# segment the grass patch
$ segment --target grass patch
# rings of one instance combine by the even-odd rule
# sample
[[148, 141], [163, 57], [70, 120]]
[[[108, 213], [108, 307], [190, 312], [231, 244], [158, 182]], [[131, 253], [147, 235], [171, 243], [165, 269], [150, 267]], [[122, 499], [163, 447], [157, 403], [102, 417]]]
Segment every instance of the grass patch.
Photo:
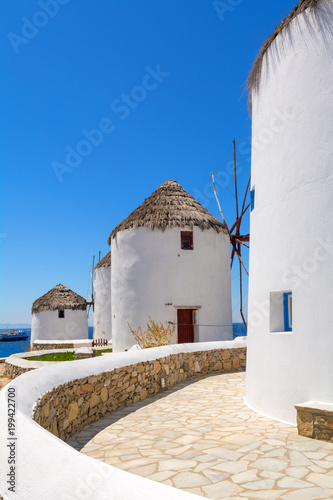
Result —
[[41, 356], [33, 356], [28, 358], [24, 358], [30, 361], [68, 361], [75, 360], [75, 352], [71, 351], [66, 351], [68, 352], [57, 353], [53, 353], [45, 354]]
[[108, 348], [110, 349], [103, 349], [101, 350], [93, 349], [93, 351], [97, 352], [97, 356], [101, 356], [103, 352], [104, 353], [108, 353], [112, 352], [112, 348]]

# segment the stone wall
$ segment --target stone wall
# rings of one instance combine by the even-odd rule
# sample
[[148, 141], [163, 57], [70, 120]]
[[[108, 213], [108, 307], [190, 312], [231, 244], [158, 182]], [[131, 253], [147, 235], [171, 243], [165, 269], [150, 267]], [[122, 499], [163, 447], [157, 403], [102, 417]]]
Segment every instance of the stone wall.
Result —
[[[39, 342], [34, 342], [32, 346], [32, 351], [42, 350], [61, 349], [73, 349], [75, 346], [73, 342], [71, 343], [47, 343], [43, 344]], [[90, 346], [92, 343], [92, 341], [90, 341]]]
[[173, 354], [153, 361], [147, 361], [120, 368], [94, 376], [74, 380], [53, 389], [41, 397], [36, 404], [33, 417], [37, 423], [63, 440], [67, 439], [79, 431], [87, 424], [115, 410], [147, 398], [164, 390], [161, 386], [161, 379], [165, 378], [165, 389], [168, 389], [185, 380], [210, 374], [240, 371], [246, 371], [246, 347], [239, 348], [219, 349], [215, 350]]
[[34, 367], [29, 368], [25, 367], [18, 366], [15, 364], [5, 362], [5, 368], [4, 372], [6, 377], [12, 379], [13, 379], [26, 372], [35, 369]]
[[333, 405], [313, 402], [305, 403], [296, 406], [295, 407], [297, 411], [297, 422], [298, 434], [310, 438], [333, 442]]

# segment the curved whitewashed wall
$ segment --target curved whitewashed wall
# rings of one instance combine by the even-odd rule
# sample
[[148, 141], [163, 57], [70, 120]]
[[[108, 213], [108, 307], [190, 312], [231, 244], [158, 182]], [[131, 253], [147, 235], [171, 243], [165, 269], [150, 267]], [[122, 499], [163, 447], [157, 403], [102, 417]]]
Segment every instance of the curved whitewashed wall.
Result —
[[58, 318], [58, 311], [43, 311], [32, 315], [31, 334], [31, 347], [35, 340], [63, 340], [84, 339], [88, 339], [88, 326], [87, 313], [86, 311], [65, 309], [65, 318]]
[[[251, 231], [248, 350], [246, 403], [252, 408], [264, 414], [294, 424], [297, 417], [294, 404], [309, 400], [333, 403], [333, 337], [332, 333], [333, 317], [332, 297], [333, 267], [333, 81], [332, 2], [324, 1], [319, 3], [315, 20], [309, 13], [300, 15], [293, 22], [289, 30], [279, 36], [268, 52], [269, 70], [264, 64], [260, 90], [252, 93], [253, 139], [252, 170], [252, 184], [255, 189], [255, 207], [251, 214]], [[292, 291], [293, 301], [293, 332], [269, 332], [275, 329], [270, 322], [273, 311], [270, 292]]]
[[199, 342], [232, 339], [231, 279], [230, 274], [230, 242], [228, 234], [218, 233], [212, 229], [202, 231], [198, 228], [193, 229], [193, 250], [182, 250], [180, 240], [180, 228], [167, 229], [163, 232], [158, 230], [154, 231], [146, 228], [138, 228], [118, 232], [112, 243], [112, 274], [111, 278], [112, 300], [112, 320], [113, 348], [115, 352], [123, 351], [135, 344], [135, 340], [128, 327], [128, 322], [134, 330], [140, 326], [144, 329], [149, 318], [161, 322], [177, 322], [177, 310], [174, 306], [201, 306], [198, 312], [199, 328], [195, 328], [195, 342]]
[[103, 267], [95, 269], [95, 281], [94, 285], [95, 291], [94, 316], [94, 338], [111, 340], [112, 336], [111, 319], [111, 267]]

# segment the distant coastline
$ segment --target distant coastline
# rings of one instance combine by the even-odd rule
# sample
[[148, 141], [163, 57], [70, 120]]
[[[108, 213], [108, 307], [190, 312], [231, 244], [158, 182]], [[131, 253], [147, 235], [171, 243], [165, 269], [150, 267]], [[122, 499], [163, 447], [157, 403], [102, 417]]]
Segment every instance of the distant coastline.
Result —
[[15, 324], [9, 323], [3, 323], [1, 324], [0, 325], [0, 329], [5, 329], [22, 328], [26, 328], [30, 329], [31, 328], [31, 324], [25, 323], [13, 323]]

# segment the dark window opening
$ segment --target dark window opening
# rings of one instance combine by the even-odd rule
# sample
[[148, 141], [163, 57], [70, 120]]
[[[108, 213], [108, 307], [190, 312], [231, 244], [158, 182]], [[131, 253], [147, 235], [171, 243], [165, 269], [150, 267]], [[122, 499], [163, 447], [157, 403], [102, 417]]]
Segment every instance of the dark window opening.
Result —
[[64, 310], [58, 310], [58, 318], [63, 318], [65, 317]]
[[181, 249], [189, 250], [193, 250], [193, 231], [181, 231]]

